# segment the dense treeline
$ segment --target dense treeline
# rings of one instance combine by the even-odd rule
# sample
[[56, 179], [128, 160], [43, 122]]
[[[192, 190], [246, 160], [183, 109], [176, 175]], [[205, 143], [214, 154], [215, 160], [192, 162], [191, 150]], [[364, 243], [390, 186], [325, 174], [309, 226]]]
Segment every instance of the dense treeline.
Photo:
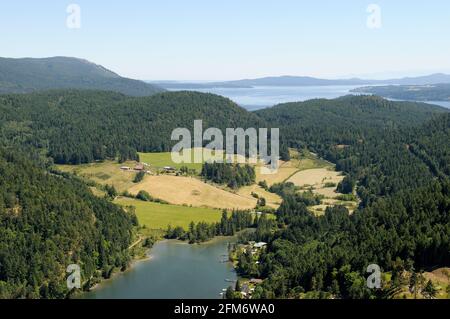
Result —
[[308, 211], [304, 203], [296, 201], [294, 197], [287, 197], [278, 211], [278, 222], [286, 226], [273, 235], [268, 232], [262, 238], [269, 242], [269, 248], [261, 256], [259, 266], [239, 264], [240, 271], [249, 276], [261, 275], [267, 279], [262, 286], [259, 297], [299, 297], [302, 292], [328, 293], [339, 298], [361, 298], [376, 297], [376, 291], [368, 289], [366, 283], [366, 267], [371, 264], [377, 264], [385, 271], [417, 270], [436, 265], [450, 265], [450, 183], [446, 182], [442, 184], [436, 182], [429, 186], [412, 192], [402, 192], [389, 199], [382, 199], [372, 206], [349, 215], [347, 209], [343, 207], [328, 208], [323, 217], [314, 217]]
[[227, 99], [216, 95], [191, 92], [170, 92], [157, 94], [149, 97], [134, 98], [111, 92], [65, 90], [67, 91], [53, 91], [21, 95], [0, 95], [0, 133], [11, 140], [19, 141], [44, 148], [57, 164], [68, 163], [75, 164], [92, 162], [96, 160], [113, 159], [119, 157], [122, 161], [126, 159], [137, 159], [136, 151], [145, 152], [169, 151], [177, 141], [171, 141], [171, 133], [176, 128], [186, 128], [193, 132], [194, 120], [203, 120], [203, 128], [216, 127], [225, 132], [225, 128], [238, 128], [261, 127], [262, 120], [255, 115], [246, 111]]
[[[263, 216], [255, 221], [248, 213], [236, 212], [215, 225], [191, 224], [188, 230], [170, 229], [168, 237], [200, 242], [217, 235], [229, 235], [248, 227], [257, 227], [255, 232], [246, 234], [246, 238], [268, 242], [267, 250], [261, 255], [259, 264], [252, 263], [248, 256], [241, 256], [238, 268], [241, 274], [266, 278], [263, 285], [255, 291], [255, 297], [298, 297], [302, 291], [312, 292], [314, 297], [332, 296], [346, 298], [363, 298], [375, 295], [365, 287], [365, 266], [375, 262], [385, 270], [408, 270], [449, 265], [450, 159], [450, 116], [445, 109], [416, 103], [391, 102], [375, 97], [364, 96], [286, 104], [251, 114], [228, 100], [214, 95], [189, 92], [164, 93], [144, 98], [131, 98], [117, 93], [70, 91], [55, 91], [25, 95], [0, 95], [0, 143], [15, 147], [0, 152], [0, 297], [63, 297], [67, 292], [65, 286], [65, 266], [78, 262], [82, 269], [83, 283], [98, 276], [97, 268], [106, 278], [114, 267], [125, 267], [129, 259], [127, 248], [131, 241], [131, 229], [137, 220], [106, 200], [94, 197], [86, 186], [70, 175], [57, 175], [48, 170], [48, 164], [40, 160], [42, 155], [52, 157], [56, 163], [83, 163], [110, 158], [137, 159], [136, 151], [167, 151], [171, 148], [170, 134], [175, 127], [185, 127], [191, 130], [195, 119], [203, 119], [205, 127], [258, 127], [267, 123], [281, 129], [282, 153], [286, 153], [286, 146], [309, 149], [332, 162], [348, 176], [338, 187], [348, 193], [357, 192], [361, 206], [350, 216], [345, 207], [328, 208], [323, 217], [315, 217], [308, 212], [307, 205], [319, 204], [321, 199], [308, 192], [300, 194], [293, 184], [277, 184], [268, 189], [283, 196], [283, 202], [277, 213], [277, 224]], [[229, 184], [228, 178], [222, 175], [228, 168], [205, 169], [205, 175]], [[241, 182], [253, 179], [243, 165], [239, 170], [246, 173]], [[114, 188], [107, 188], [106, 192], [112, 199], [117, 193]], [[19, 147], [29, 151], [26, 159], [18, 153]], [[230, 173], [230, 180], [235, 180], [237, 174]], [[143, 200], [152, 199], [142, 193]]]
[[101, 276], [108, 277], [114, 267], [125, 268], [130, 260], [128, 250], [131, 240], [131, 228], [138, 223], [136, 217], [125, 213], [122, 209], [103, 199], [95, 197], [83, 183], [67, 175], [54, 175], [37, 166], [26, 157], [11, 149], [0, 149], [0, 298], [61, 298], [68, 294], [66, 283], [66, 267], [71, 264], [77, 264], [81, 267], [82, 283], [88, 286], [89, 281]]
[[220, 222], [209, 224], [205, 222], [200, 222], [196, 224], [191, 221], [188, 231], [179, 226], [173, 228], [169, 225], [167, 232], [166, 237], [170, 239], [178, 239], [188, 241], [191, 243], [198, 243], [207, 241], [216, 236], [232, 236], [242, 230], [252, 227], [257, 227], [260, 223], [260, 219], [263, 223], [266, 219], [265, 215], [253, 217], [251, 213], [247, 211], [233, 211], [230, 217], [228, 217], [228, 213], [224, 211]]
[[349, 146], [365, 143], [367, 136], [378, 135], [382, 132], [391, 129], [421, 125], [436, 115], [448, 112], [445, 108], [420, 103], [406, 102], [393, 102], [374, 96], [348, 96], [330, 100], [320, 99], [303, 102], [281, 104], [271, 108], [260, 110], [255, 113], [273, 126], [280, 128], [280, 134], [289, 146], [299, 148], [307, 147], [313, 151], [324, 155], [334, 160], [333, 153], [339, 150], [338, 145]]
[[[308, 204], [288, 188], [274, 185], [273, 190], [281, 194], [284, 200], [277, 213], [278, 229], [274, 234], [268, 232], [262, 238], [269, 243], [267, 251], [261, 255], [259, 267], [240, 265], [240, 270], [247, 275], [260, 275], [268, 279], [255, 292], [255, 297], [299, 297], [304, 291], [311, 297], [365, 298], [380, 297], [379, 293], [366, 287], [366, 267], [374, 263], [380, 265], [383, 271], [394, 271], [394, 275], [406, 270], [411, 272], [438, 266], [448, 266], [450, 262], [450, 186], [448, 164], [450, 149], [450, 114], [444, 114], [421, 126], [416, 126], [427, 118], [426, 112], [405, 115], [412, 123], [405, 123], [400, 118], [394, 127], [388, 129], [374, 119], [374, 126], [362, 121], [361, 126], [354, 124], [344, 147], [335, 147], [345, 142], [340, 137], [339, 126], [330, 121], [327, 134], [310, 139], [294, 135], [307, 128], [286, 127], [286, 134], [295, 134], [288, 137], [302, 145], [311, 144], [319, 154], [336, 162], [339, 169], [343, 170], [350, 175], [339, 187], [350, 192], [355, 185], [361, 201], [360, 208], [350, 215], [346, 208], [338, 206], [327, 209], [324, 216], [314, 217], [307, 209]], [[318, 114], [316, 118], [312, 117], [307, 124], [300, 124], [311, 128], [321, 124], [326, 116]], [[362, 99], [377, 101], [377, 98], [367, 97]], [[398, 107], [388, 101], [387, 107]], [[300, 118], [303, 110], [298, 110]], [[366, 132], [363, 125], [368, 125]]]
[[256, 176], [254, 167], [247, 164], [243, 165], [227, 163], [215, 163], [204, 163], [202, 166], [201, 176], [206, 179], [214, 182], [220, 184], [227, 184], [227, 186], [231, 188], [236, 189], [240, 187], [254, 184]]
[[[419, 103], [403, 102], [393, 102], [371, 96], [362, 96], [358, 97], [345, 97], [333, 100], [314, 100], [301, 103], [288, 103], [257, 112], [264, 119], [280, 127], [281, 133], [291, 146], [301, 148], [306, 147], [328, 160], [336, 164], [338, 170], [346, 172], [348, 176], [344, 184], [340, 185], [341, 190], [349, 191], [353, 183], [358, 184], [357, 192], [361, 200], [361, 207], [366, 206], [379, 197], [388, 196], [408, 187], [419, 187], [433, 177], [433, 173], [422, 159], [413, 154], [410, 147], [414, 137], [427, 135], [420, 132], [415, 133], [414, 128], [442, 114], [448, 113], [448, 110], [438, 107]], [[443, 153], [448, 149], [448, 144], [440, 148]]]

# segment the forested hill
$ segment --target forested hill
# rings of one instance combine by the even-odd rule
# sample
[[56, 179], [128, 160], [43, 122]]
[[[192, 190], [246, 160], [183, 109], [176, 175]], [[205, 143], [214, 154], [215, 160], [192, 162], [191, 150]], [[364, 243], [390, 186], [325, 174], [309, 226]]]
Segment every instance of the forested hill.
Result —
[[0, 58], [0, 94], [5, 93], [26, 93], [41, 90], [69, 88], [78, 89], [86, 89], [114, 91], [133, 96], [148, 96], [158, 92], [163, 91], [163, 89], [141, 81], [125, 78], [101, 66], [82, 59], [62, 57], [36, 59], [32, 58], [15, 59], [9, 58]]
[[256, 115], [248, 112], [227, 99], [216, 95], [192, 92], [166, 92], [147, 97], [132, 98], [116, 93], [107, 92], [63, 90], [20, 95], [0, 95], [0, 132], [7, 139], [40, 146], [48, 149], [48, 154], [58, 163], [83, 163], [110, 158], [135, 158], [136, 151], [147, 152], [169, 151], [175, 142], [171, 140], [171, 133], [176, 127], [187, 128], [193, 133], [194, 120], [202, 119], [204, 129], [211, 127], [221, 128], [224, 133], [226, 128], [266, 127]]
[[437, 106], [411, 102], [392, 102], [376, 96], [347, 96], [331, 100], [323, 99], [318, 99], [301, 102], [281, 104], [274, 107], [256, 111], [257, 115], [273, 125], [279, 127], [285, 139], [289, 140], [292, 145], [306, 145], [316, 151], [323, 151], [324, 146], [346, 145], [358, 143], [366, 136], [379, 133], [385, 130], [417, 126], [429, 120], [436, 115], [448, 112], [450, 110]]
[[[311, 135], [290, 135], [291, 140], [299, 139], [306, 147], [311, 141], [320, 153], [337, 163], [337, 168], [348, 173], [346, 178], [354, 181], [361, 203], [359, 208], [352, 214], [343, 206], [327, 208], [323, 216], [317, 217], [310, 213], [303, 202], [292, 196], [286, 196], [277, 213], [277, 220], [281, 226], [276, 233], [267, 232], [255, 239], [269, 242], [267, 251], [261, 255], [258, 267], [241, 261], [237, 268], [245, 275], [267, 278], [254, 297], [279, 297], [298, 298], [305, 293], [310, 298], [390, 298], [405, 287], [405, 272], [416, 273], [436, 267], [448, 267], [450, 263], [450, 113], [440, 114], [425, 123], [417, 124], [428, 117], [421, 111], [414, 116], [405, 114], [406, 120], [412, 122], [398, 121], [399, 129], [387, 129], [375, 117], [373, 123], [361, 119], [360, 126], [355, 123], [354, 130], [346, 130], [347, 145], [335, 146], [343, 141], [339, 132], [344, 128], [338, 120], [327, 122], [329, 130], [320, 130], [327, 120], [337, 115], [324, 112], [310, 117], [297, 131], [292, 117], [286, 134], [298, 134], [316, 127], [319, 136], [315, 138]], [[378, 264], [383, 272], [390, 272], [390, 282], [380, 290], [369, 290], [366, 285], [367, 267], [371, 264]], [[410, 107], [415, 108], [410, 104], [392, 104], [385, 107]], [[302, 107], [296, 117], [310, 113]], [[368, 98], [367, 102], [377, 98]]]
[[68, 292], [66, 281], [67, 276], [66, 269], [70, 264], [77, 264], [81, 267], [82, 283], [87, 284], [91, 278], [109, 275], [113, 267], [126, 267], [130, 260], [128, 248], [131, 243], [131, 229], [137, 222], [135, 217], [125, 212], [105, 199], [95, 197], [86, 185], [69, 176], [56, 176], [42, 169], [15, 150], [0, 148], [0, 298], [64, 298]]
[[[362, 200], [361, 205], [365, 206], [378, 197], [391, 195], [403, 189], [422, 186], [424, 181], [428, 181], [433, 175], [428, 166], [419, 158], [412, 153], [415, 144], [411, 136], [416, 128], [441, 115], [450, 114], [448, 109], [422, 103], [402, 102], [391, 102], [378, 97], [370, 96], [349, 96], [333, 100], [314, 100], [301, 103], [290, 103], [277, 106], [270, 109], [258, 111], [257, 114], [273, 125], [280, 127], [281, 133], [290, 146], [310, 149], [337, 165], [337, 169], [345, 171], [351, 179], [359, 182], [358, 194]], [[448, 144], [443, 150], [449, 150]]]
[[402, 85], [380, 86], [371, 86], [363, 87], [352, 90], [352, 92], [360, 92], [374, 94], [388, 98], [403, 100], [426, 101], [450, 101], [450, 84], [444, 83], [445, 84], [421, 85]]
[[192, 133], [194, 120], [202, 118], [204, 128], [215, 127], [220, 128], [224, 133], [226, 128], [279, 127], [281, 131], [283, 152], [285, 139], [293, 147], [306, 146], [335, 162], [334, 155], [329, 153], [334, 145], [356, 145], [367, 136], [377, 134], [384, 130], [393, 129], [421, 124], [435, 115], [448, 110], [424, 104], [400, 102], [390, 102], [380, 98], [367, 96], [357, 97], [351, 96], [333, 100], [314, 100], [306, 102], [285, 104], [253, 113], [247, 111], [226, 98], [211, 94], [192, 92], [166, 92], [147, 97], [129, 97], [118, 93], [99, 91], [58, 90], [26, 94], [0, 95], [0, 134], [7, 140], [41, 147], [47, 150], [56, 163], [85, 163], [109, 158], [136, 159], [136, 152], [169, 151], [175, 142], [170, 140], [173, 129], [180, 127], [188, 128]]
[[[63, 297], [67, 290], [63, 287], [67, 264], [78, 263], [82, 268], [84, 282], [100, 269], [107, 277], [113, 267], [124, 267], [129, 259], [127, 251], [135, 218], [107, 201], [93, 196], [89, 189], [74, 177], [45, 170], [38, 160], [30, 160], [33, 154], [44, 151], [58, 163], [79, 163], [110, 158], [133, 158], [137, 151], [168, 151], [173, 143], [170, 139], [172, 130], [178, 127], [192, 128], [194, 120], [202, 118], [204, 128], [217, 127], [223, 130], [228, 127], [280, 127], [282, 139], [294, 147], [305, 147], [334, 162], [354, 184], [361, 206], [351, 215], [345, 207], [328, 208], [322, 217], [312, 216], [299, 196], [285, 196], [277, 214], [277, 229], [255, 231], [256, 240], [268, 242], [267, 251], [260, 255], [260, 264], [239, 262], [238, 270], [252, 277], [260, 276], [267, 279], [255, 294], [261, 297], [298, 297], [301, 291], [313, 291], [318, 298], [326, 293], [343, 298], [360, 298], [374, 296], [366, 287], [364, 277], [367, 264], [377, 263], [395, 279], [404, 271], [450, 264], [450, 185], [448, 176], [450, 172], [450, 116], [448, 110], [420, 103], [390, 102], [377, 97], [363, 96], [285, 104], [253, 113], [248, 112], [227, 99], [216, 95], [191, 92], [166, 92], [147, 97], [129, 97], [119, 93], [100, 91], [58, 90], [25, 94], [0, 95], [0, 146], [0, 170], [0, 297]], [[21, 155], [21, 148], [32, 150], [26, 157]]]

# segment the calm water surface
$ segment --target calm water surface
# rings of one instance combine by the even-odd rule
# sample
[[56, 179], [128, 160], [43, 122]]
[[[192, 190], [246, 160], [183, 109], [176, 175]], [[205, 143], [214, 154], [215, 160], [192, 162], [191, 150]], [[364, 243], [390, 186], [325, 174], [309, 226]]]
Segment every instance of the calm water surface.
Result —
[[[251, 88], [219, 88], [197, 89], [185, 89], [207, 93], [212, 93], [227, 97], [248, 110], [256, 110], [282, 103], [303, 101], [318, 98], [324, 98], [331, 99], [350, 94], [350, 90], [361, 86], [290, 86], [286, 87], [274, 86], [258, 86]], [[183, 89], [176, 89], [179, 90], [185, 90]]]
[[[357, 95], [350, 91], [361, 86], [344, 86], [301, 86], [297, 87], [293, 86], [284, 87], [266, 86], [262, 86], [250, 88], [219, 88], [197, 89], [176, 89], [179, 90], [192, 90], [207, 93], [214, 93], [229, 98], [243, 107], [251, 111], [273, 106], [281, 103], [305, 101], [311, 99], [322, 98], [331, 99], [351, 94]], [[450, 109], [450, 102], [437, 102], [431, 101], [425, 103], [439, 105]]]
[[235, 238], [217, 238], [209, 243], [198, 245], [190, 245], [177, 241], [163, 241], [155, 244], [151, 251], [151, 259], [139, 262], [130, 270], [110, 280], [103, 283], [96, 289], [84, 295], [83, 298], [145, 298], [160, 299], [171, 298], [175, 299], [210, 298], [221, 298], [220, 293], [229, 286], [234, 284], [225, 280], [236, 280], [237, 276], [231, 264], [223, 261], [228, 255], [228, 242], [234, 242]]

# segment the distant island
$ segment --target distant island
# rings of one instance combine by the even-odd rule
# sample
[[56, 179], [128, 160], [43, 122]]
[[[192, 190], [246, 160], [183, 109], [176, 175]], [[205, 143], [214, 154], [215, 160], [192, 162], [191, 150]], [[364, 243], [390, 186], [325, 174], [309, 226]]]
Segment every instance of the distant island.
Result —
[[370, 86], [358, 88], [350, 91], [356, 93], [367, 93], [381, 96], [383, 97], [401, 100], [422, 101], [450, 101], [450, 84], [446, 83], [445, 84], [411, 85], [400, 85], [378, 86]]
[[409, 77], [394, 79], [376, 80], [356, 78], [342, 79], [324, 79], [305, 76], [289, 76], [267, 77], [260, 78], [218, 82], [204, 82], [198, 83], [174, 81], [147, 81], [150, 83], [166, 89], [198, 89], [221, 88], [250, 88], [260, 86], [327, 86], [350, 85], [424, 85], [440, 83], [446, 83], [450, 84], [450, 75], [438, 73], [425, 76], [415, 77]]

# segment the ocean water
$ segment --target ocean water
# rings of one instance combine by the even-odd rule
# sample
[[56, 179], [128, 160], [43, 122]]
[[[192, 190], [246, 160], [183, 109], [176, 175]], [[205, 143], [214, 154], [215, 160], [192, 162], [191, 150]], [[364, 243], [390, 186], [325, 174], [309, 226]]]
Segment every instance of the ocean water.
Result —
[[[261, 86], [250, 88], [219, 88], [197, 89], [176, 89], [176, 91], [185, 90], [197, 91], [207, 93], [212, 93], [226, 97], [248, 110], [252, 111], [273, 106], [277, 104], [291, 102], [296, 102], [319, 98], [332, 99], [351, 94], [362, 94], [349, 92], [361, 85], [357, 86], [289, 86], [285, 87], [279, 86]], [[432, 101], [426, 103], [428, 103], [450, 108], [450, 102]]]
[[317, 98], [324, 98], [331, 99], [350, 94], [350, 90], [361, 86], [291, 86], [287, 87], [259, 86], [260, 87], [246, 88], [219, 88], [197, 89], [177, 89], [177, 91], [182, 90], [189, 90], [217, 94], [228, 98], [245, 108], [251, 111], [273, 106], [282, 103], [304, 101]]

